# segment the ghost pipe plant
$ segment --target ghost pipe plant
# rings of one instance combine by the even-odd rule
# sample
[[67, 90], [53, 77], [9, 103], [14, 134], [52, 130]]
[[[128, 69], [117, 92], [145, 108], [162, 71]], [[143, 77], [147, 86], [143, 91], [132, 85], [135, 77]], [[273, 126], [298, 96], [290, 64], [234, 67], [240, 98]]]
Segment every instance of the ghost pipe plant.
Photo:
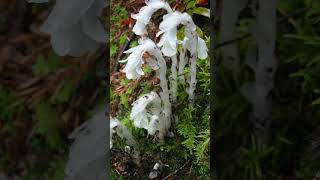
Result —
[[[189, 84], [188, 92], [190, 105], [193, 106], [194, 102], [194, 93], [196, 86], [196, 62], [197, 58], [204, 59], [208, 57], [205, 41], [199, 37], [196, 31], [196, 26], [189, 14], [173, 11], [167, 3], [161, 0], [151, 0], [146, 2], [146, 6], [142, 7], [138, 14], [131, 15], [137, 20], [132, 31], [136, 34], [142, 36], [139, 40], [139, 45], [126, 51], [129, 55], [123, 62], [127, 62], [123, 70], [125, 72], [128, 79], [137, 79], [144, 74], [141, 66], [146, 63], [155, 71], [160, 80], [160, 86], [162, 90], [159, 95], [153, 91], [144, 95], [132, 104], [133, 106], [130, 116], [134, 123], [134, 127], [147, 129], [149, 135], [153, 135], [157, 132], [160, 143], [164, 143], [164, 137], [168, 134], [171, 124], [172, 113], [171, 108], [171, 104], [175, 102], [177, 98], [177, 85], [178, 81], [177, 74], [182, 74], [187, 63], [189, 63], [190, 71], [190, 76], [188, 80]], [[157, 37], [162, 35], [158, 44], [146, 37], [147, 33], [146, 25], [148, 24], [152, 16], [157, 10], [162, 8], [165, 9], [167, 12], [159, 26], [160, 31], [157, 33]], [[167, 68], [165, 56], [171, 60], [171, 65], [170, 94], [168, 86]], [[177, 36], [178, 26], [183, 25], [185, 29], [184, 38], [182, 42], [178, 40]], [[150, 54], [148, 61], [146, 61], [144, 54]], [[177, 45], [182, 44], [180, 52]], [[187, 54], [188, 50], [190, 53], [190, 58]], [[179, 70], [176, 69], [179, 64]], [[178, 60], [178, 53], [180, 55]], [[183, 83], [185, 81], [179, 81]]]
[[[138, 79], [142, 75], [144, 75], [141, 66], [145, 63], [143, 57], [144, 53], [148, 53], [156, 59], [149, 59], [148, 62], [151, 67], [155, 70], [157, 70], [157, 74], [160, 79], [160, 84], [162, 91], [160, 94], [163, 106], [159, 106], [164, 112], [163, 124], [166, 124], [165, 128], [160, 129], [165, 131], [159, 133], [159, 137], [162, 142], [164, 138], [163, 134], [164, 135], [170, 126], [171, 112], [171, 105], [169, 97], [169, 92], [167, 83], [166, 72], [167, 69], [165, 60], [160, 50], [153, 41], [148, 38], [144, 37], [138, 40], [139, 45], [124, 52], [127, 53], [131, 53], [126, 60], [121, 61], [123, 62], [128, 61], [123, 71], [128, 79]], [[150, 93], [150, 97], [156, 97], [155, 93]], [[132, 105], [137, 105], [141, 104], [139, 100]], [[140, 108], [132, 108], [135, 110]], [[137, 117], [132, 115], [131, 115], [131, 117]], [[135, 113], [130, 113], [133, 114]]]
[[165, 135], [170, 126], [170, 121], [169, 121], [163, 116], [161, 104], [161, 100], [157, 93], [156, 93], [152, 91], [152, 92], [142, 96], [138, 100], [133, 103], [133, 107], [130, 116], [133, 120], [134, 122], [134, 126], [138, 128], [143, 128], [147, 130], [149, 135], [153, 135], [158, 131], [159, 131], [158, 136], [160, 140], [163, 140]]
[[138, 165], [140, 162], [140, 154], [138, 146], [134, 138], [129, 130], [117, 119], [110, 116], [110, 149], [112, 149], [112, 145], [113, 145], [112, 141], [112, 137], [115, 131], [117, 134], [117, 135], [126, 141], [127, 145], [133, 147], [133, 156], [134, 160]]
[[149, 22], [152, 16], [156, 11], [160, 9], [164, 9], [169, 13], [173, 12], [172, 11], [172, 10], [168, 3], [165, 2], [160, 0], [152, 0], [148, 1], [148, 0], [145, 2], [147, 6], [142, 7], [139, 12], [138, 14], [133, 14], [131, 18], [136, 19], [136, 23], [133, 28], [133, 32], [136, 34], [141, 36], [146, 34], [147, 33], [146, 26]]
[[196, 26], [192, 20], [192, 18], [187, 13], [173, 12], [173, 13], [165, 15], [160, 25], [160, 30], [157, 34], [157, 36], [163, 34], [158, 44], [161, 48], [162, 51], [165, 56], [171, 57], [172, 61], [173, 82], [172, 83], [172, 92], [173, 100], [177, 99], [176, 98], [177, 86], [177, 76], [176, 71], [177, 67], [176, 58], [178, 41], [177, 36], [177, 29], [180, 24], [185, 25], [185, 37], [182, 43], [183, 47], [181, 59], [182, 58], [181, 62], [183, 63], [179, 70], [183, 72], [185, 61], [185, 48], [189, 51], [191, 56], [190, 61], [190, 76], [189, 83], [190, 85], [187, 91], [189, 95], [189, 101], [192, 106], [194, 103], [194, 93], [196, 86], [196, 62], [197, 58], [204, 59], [208, 56], [207, 52], [208, 50], [205, 43], [203, 39], [199, 37], [196, 31]]

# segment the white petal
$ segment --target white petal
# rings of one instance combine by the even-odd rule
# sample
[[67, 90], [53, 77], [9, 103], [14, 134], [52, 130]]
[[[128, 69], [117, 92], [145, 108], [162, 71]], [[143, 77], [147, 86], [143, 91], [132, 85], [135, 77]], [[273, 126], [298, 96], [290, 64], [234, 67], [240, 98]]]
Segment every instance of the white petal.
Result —
[[149, 125], [147, 131], [148, 129], [148, 134], [153, 135], [154, 135], [157, 130], [159, 130], [159, 117], [155, 115], [154, 114], [151, 118]]
[[162, 46], [161, 50], [165, 56], [169, 56], [170, 57], [176, 54], [177, 48], [177, 38], [176, 33], [177, 35], [177, 30], [176, 28], [172, 28], [172, 29], [167, 30], [161, 38], [160, 43], [159, 41], [158, 46]]
[[141, 36], [147, 33], [146, 26], [146, 25], [139, 20], [137, 20], [136, 24], [134, 26], [132, 31], [137, 35], [140, 35]]
[[96, 0], [88, 0], [84, 1], [74, 0], [69, 0], [67, 1], [56, 1], [56, 3], [54, 7], [49, 16], [45, 22], [42, 29], [44, 33], [45, 32], [50, 34], [50, 33], [58, 31], [61, 27], [66, 27], [71, 26], [79, 22], [81, 17], [84, 15], [94, 2]]
[[175, 12], [173, 13], [164, 15], [163, 17], [163, 21], [160, 23], [159, 28], [162, 31], [166, 31], [168, 29], [176, 28], [181, 22], [182, 20], [180, 14], [181, 13]]
[[149, 0], [147, 1], [146, 2], [147, 6], [148, 6], [159, 9], [162, 8], [166, 9], [169, 13], [173, 11], [172, 10], [169, 4], [166, 2], [162, 0]]
[[156, 35], [156, 37], [158, 37], [165, 32], [161, 31], [159, 31]]
[[128, 79], [136, 79], [140, 77], [141, 73], [142, 72], [136, 72], [140, 70], [138, 69], [141, 68], [142, 62], [143, 61], [142, 58], [143, 51], [141, 51], [138, 47], [138, 49], [128, 56], [127, 61], [128, 59], [128, 61], [124, 69], [123, 68], [123, 72], [125, 72]]
[[81, 19], [82, 26], [83, 30], [89, 37], [98, 42], [107, 42], [108, 38], [109, 37], [107, 32], [106, 32], [98, 18], [101, 14], [103, 7], [101, 0], [97, 1], [96, 0]]
[[143, 70], [142, 70], [141, 66], [138, 66], [136, 69], [136, 71], [138, 74], [143, 76], [144, 74]]
[[187, 26], [185, 27], [191, 30], [194, 31], [196, 30], [196, 26], [193, 21], [191, 17], [188, 13], [184, 13], [182, 14], [183, 20], [183, 24]]
[[120, 124], [118, 120], [114, 118], [110, 117], [110, 129], [112, 129]]
[[134, 14], [133, 13], [132, 18], [137, 20], [138, 22], [138, 20], [146, 25], [150, 20], [154, 12], [158, 10], [157, 9], [149, 6], [145, 6], [141, 8], [138, 14]]
[[208, 56], [208, 52], [207, 54], [208, 49], [205, 42], [202, 38], [198, 37], [198, 44], [197, 49], [198, 57], [201, 59], [206, 59]]
[[61, 56], [64, 56], [68, 54], [70, 50], [70, 36], [68, 36], [72, 33], [72, 29], [61, 29], [61, 30], [53, 34], [51, 34], [51, 39], [50, 39], [52, 47], [57, 54]]
[[137, 20], [135, 26], [134, 24], [133, 32], [136, 34], [141, 36], [147, 33], [146, 28], [145, 26], [148, 24], [153, 14], [159, 9], [163, 8], [167, 10], [170, 14], [172, 11], [172, 10], [169, 5], [169, 4], [161, 0], [152, 0], [150, 1], [146, 1], [147, 6], [142, 7], [139, 12], [138, 14], [132, 14], [131, 16], [132, 18]]
[[132, 105], [132, 110], [130, 116], [130, 117], [134, 122], [134, 126], [139, 128], [143, 128], [147, 130], [149, 134], [153, 135], [159, 127], [158, 122], [159, 117], [155, 115], [153, 115], [147, 112], [147, 106], [151, 103], [161, 103], [160, 100], [159, 96], [155, 92], [151, 92], [149, 93], [144, 95], [139, 98]]

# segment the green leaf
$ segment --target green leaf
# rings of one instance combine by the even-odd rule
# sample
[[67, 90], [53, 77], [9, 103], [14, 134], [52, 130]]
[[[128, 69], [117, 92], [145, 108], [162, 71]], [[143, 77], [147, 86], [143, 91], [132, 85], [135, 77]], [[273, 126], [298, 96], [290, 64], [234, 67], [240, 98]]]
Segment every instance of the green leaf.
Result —
[[51, 102], [55, 104], [58, 103], [67, 103], [70, 99], [75, 90], [75, 83], [74, 81], [70, 79], [66, 79], [64, 82], [60, 83], [58, 87], [55, 91], [54, 93], [51, 97]]
[[125, 35], [121, 35], [119, 39], [119, 41], [120, 45], [124, 45], [125, 44], [127, 40], [127, 36]]
[[197, 7], [193, 9], [193, 13], [196, 14], [204, 16], [210, 18], [210, 9], [202, 7]]
[[45, 76], [51, 73], [56, 71], [56, 70], [62, 66], [60, 58], [52, 52], [50, 52], [47, 57], [41, 54], [37, 57], [37, 60], [35, 65], [33, 65], [33, 73], [37, 76]]
[[58, 122], [59, 118], [57, 114], [51, 105], [45, 102], [41, 102], [37, 104], [36, 103], [35, 112], [35, 116], [37, 128], [37, 131], [46, 138], [46, 141], [50, 147], [54, 149], [58, 149], [62, 143], [62, 140], [59, 131], [58, 126]]
[[313, 101], [312, 104], [313, 106], [318, 105], [320, 105], [320, 96], [319, 98]]

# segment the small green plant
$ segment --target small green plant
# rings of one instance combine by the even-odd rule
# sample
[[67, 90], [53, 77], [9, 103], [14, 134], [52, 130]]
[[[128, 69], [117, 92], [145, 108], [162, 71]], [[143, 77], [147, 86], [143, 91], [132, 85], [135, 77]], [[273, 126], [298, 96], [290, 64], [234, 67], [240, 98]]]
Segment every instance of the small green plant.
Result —
[[66, 79], [62, 82], [61, 82], [57, 88], [54, 93], [51, 97], [51, 99], [50, 99], [53, 104], [61, 103], [65, 103], [69, 102], [70, 99], [75, 91], [75, 87], [77, 87], [74, 81], [75, 80], [70, 79]]
[[263, 144], [258, 142], [254, 136], [251, 136], [251, 147], [247, 148], [241, 148], [241, 155], [242, 159], [240, 160], [239, 165], [244, 171], [243, 170], [244, 176], [242, 176], [246, 179], [251, 180], [265, 179], [265, 176], [262, 169], [263, 167], [263, 160], [267, 158], [272, 152], [275, 149], [272, 147], [267, 147], [267, 146]]
[[52, 106], [49, 103], [45, 102], [40, 102], [36, 104], [35, 109], [35, 117], [36, 121], [37, 129], [38, 132], [45, 137], [46, 141], [51, 148], [55, 149], [59, 149], [60, 145], [62, 144], [62, 140], [60, 134], [58, 126], [59, 117]]
[[33, 71], [36, 76], [41, 76], [39, 77], [45, 76], [51, 73], [56, 71], [57, 70], [62, 66], [61, 62], [61, 58], [55, 54], [51, 51], [48, 55], [49, 56], [45, 56], [41, 54], [37, 57], [37, 60], [35, 65], [34, 63], [33, 70]]
[[17, 99], [14, 93], [10, 91], [6, 90], [0, 86], [0, 119], [5, 120], [7, 121], [12, 119], [15, 114], [20, 110], [21, 110], [22, 107], [17, 104], [16, 105]]

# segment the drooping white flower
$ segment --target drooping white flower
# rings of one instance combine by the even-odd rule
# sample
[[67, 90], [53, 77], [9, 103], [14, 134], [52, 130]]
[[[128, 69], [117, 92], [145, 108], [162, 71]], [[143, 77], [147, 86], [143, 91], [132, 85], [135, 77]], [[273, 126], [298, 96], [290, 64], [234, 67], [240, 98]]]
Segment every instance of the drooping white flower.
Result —
[[147, 130], [148, 130], [148, 134], [153, 135], [154, 135], [157, 130], [160, 130], [160, 118], [161, 104], [161, 100], [157, 93], [153, 92], [151, 92], [141, 97], [132, 104], [133, 106], [130, 116], [130, 117], [134, 122], [134, 126], [138, 128], [143, 128]]
[[110, 149], [111, 149], [113, 144], [112, 141], [113, 129], [119, 125], [120, 123], [118, 120], [111, 117], [110, 118]]
[[136, 143], [136, 142], [133, 137], [129, 130], [127, 129], [125, 125], [124, 125], [117, 119], [110, 116], [110, 150], [112, 147], [112, 136], [114, 132], [115, 129], [117, 134], [117, 135], [125, 139], [127, 144], [134, 147], [135, 148], [137, 148]]
[[164, 9], [169, 13], [173, 12], [170, 6], [170, 5], [162, 0], [145, 0], [146, 6], [142, 7], [139, 12], [138, 14], [134, 14], [133, 13], [132, 18], [137, 20], [136, 23], [133, 28], [133, 32], [137, 35], [139, 35], [141, 36], [147, 33], [146, 28], [146, 26], [149, 22], [152, 16], [156, 11], [160, 9]]
[[202, 38], [198, 37], [198, 41], [197, 50], [198, 58], [202, 59], [206, 59], [208, 56], [208, 49], [205, 42]]
[[[187, 90], [189, 97], [189, 104], [193, 106], [195, 98], [194, 91], [195, 93], [196, 86], [197, 80], [196, 82], [197, 62], [196, 64], [197, 57], [201, 59], [203, 59], [207, 58], [208, 54], [208, 52], [207, 54], [208, 49], [205, 42], [202, 38], [200, 38], [196, 32], [186, 28], [185, 31], [185, 37], [182, 43], [183, 47], [183, 49], [185, 49], [189, 51], [191, 55], [189, 65], [190, 78], [188, 79], [189, 87]], [[181, 68], [185, 65], [183, 63], [181, 67]], [[181, 73], [183, 69], [182, 69], [180, 69]]]
[[135, 163], [139, 165], [140, 163], [140, 153], [138, 145], [136, 141], [131, 133], [125, 125], [123, 124], [117, 119], [110, 116], [110, 150], [112, 147], [112, 136], [115, 130], [118, 136], [126, 141], [126, 144], [132, 147], [133, 147], [133, 149], [132, 156]]
[[[206, 44], [204, 40], [198, 36], [197, 38], [192, 38], [185, 37], [183, 43], [182, 42], [183, 47], [184, 47], [192, 54], [194, 54], [196, 52], [199, 59], [206, 59], [208, 56], [208, 49]], [[196, 50], [195, 48], [196, 46]]]
[[[98, 16], [101, 16], [103, 8], [105, 7], [107, 3], [106, 0], [70, 0], [64, 1], [60, 0], [56, 0], [56, 3], [54, 7], [49, 16], [42, 26], [40, 30], [45, 33], [49, 34], [51, 38], [51, 44], [55, 52], [59, 55], [63, 56], [67, 55], [76, 56], [80, 56], [84, 54], [89, 52], [93, 52], [98, 49], [101, 44], [108, 41], [108, 35], [100, 21]], [[45, 2], [45, 0], [27, 0], [30, 2]]]
[[[157, 48], [155, 44], [152, 40], [146, 38], [142, 38], [140, 39], [139, 40], [139, 45], [124, 52], [125, 53], [131, 53], [127, 58], [127, 59], [120, 62], [124, 62], [127, 61], [127, 63], [124, 69], [122, 71], [126, 73], [126, 77], [129, 79], [136, 79], [143, 75], [144, 75], [144, 73], [142, 69], [142, 64], [146, 63], [145, 62], [143, 58], [144, 53], [148, 52], [153, 55]], [[158, 63], [153, 59], [149, 59], [148, 62], [151, 68], [155, 70], [159, 69]]]
[[177, 35], [177, 29], [180, 24], [184, 25], [186, 29], [190, 30], [191, 31], [195, 31], [196, 27], [190, 15], [186, 13], [174, 12], [175, 13], [168, 14], [163, 17], [163, 21], [161, 22], [159, 27], [160, 31], [157, 33], [157, 37], [163, 34], [157, 46], [162, 47], [161, 50], [165, 56], [169, 56], [170, 57], [174, 56], [177, 52], [177, 42], [178, 44]]

